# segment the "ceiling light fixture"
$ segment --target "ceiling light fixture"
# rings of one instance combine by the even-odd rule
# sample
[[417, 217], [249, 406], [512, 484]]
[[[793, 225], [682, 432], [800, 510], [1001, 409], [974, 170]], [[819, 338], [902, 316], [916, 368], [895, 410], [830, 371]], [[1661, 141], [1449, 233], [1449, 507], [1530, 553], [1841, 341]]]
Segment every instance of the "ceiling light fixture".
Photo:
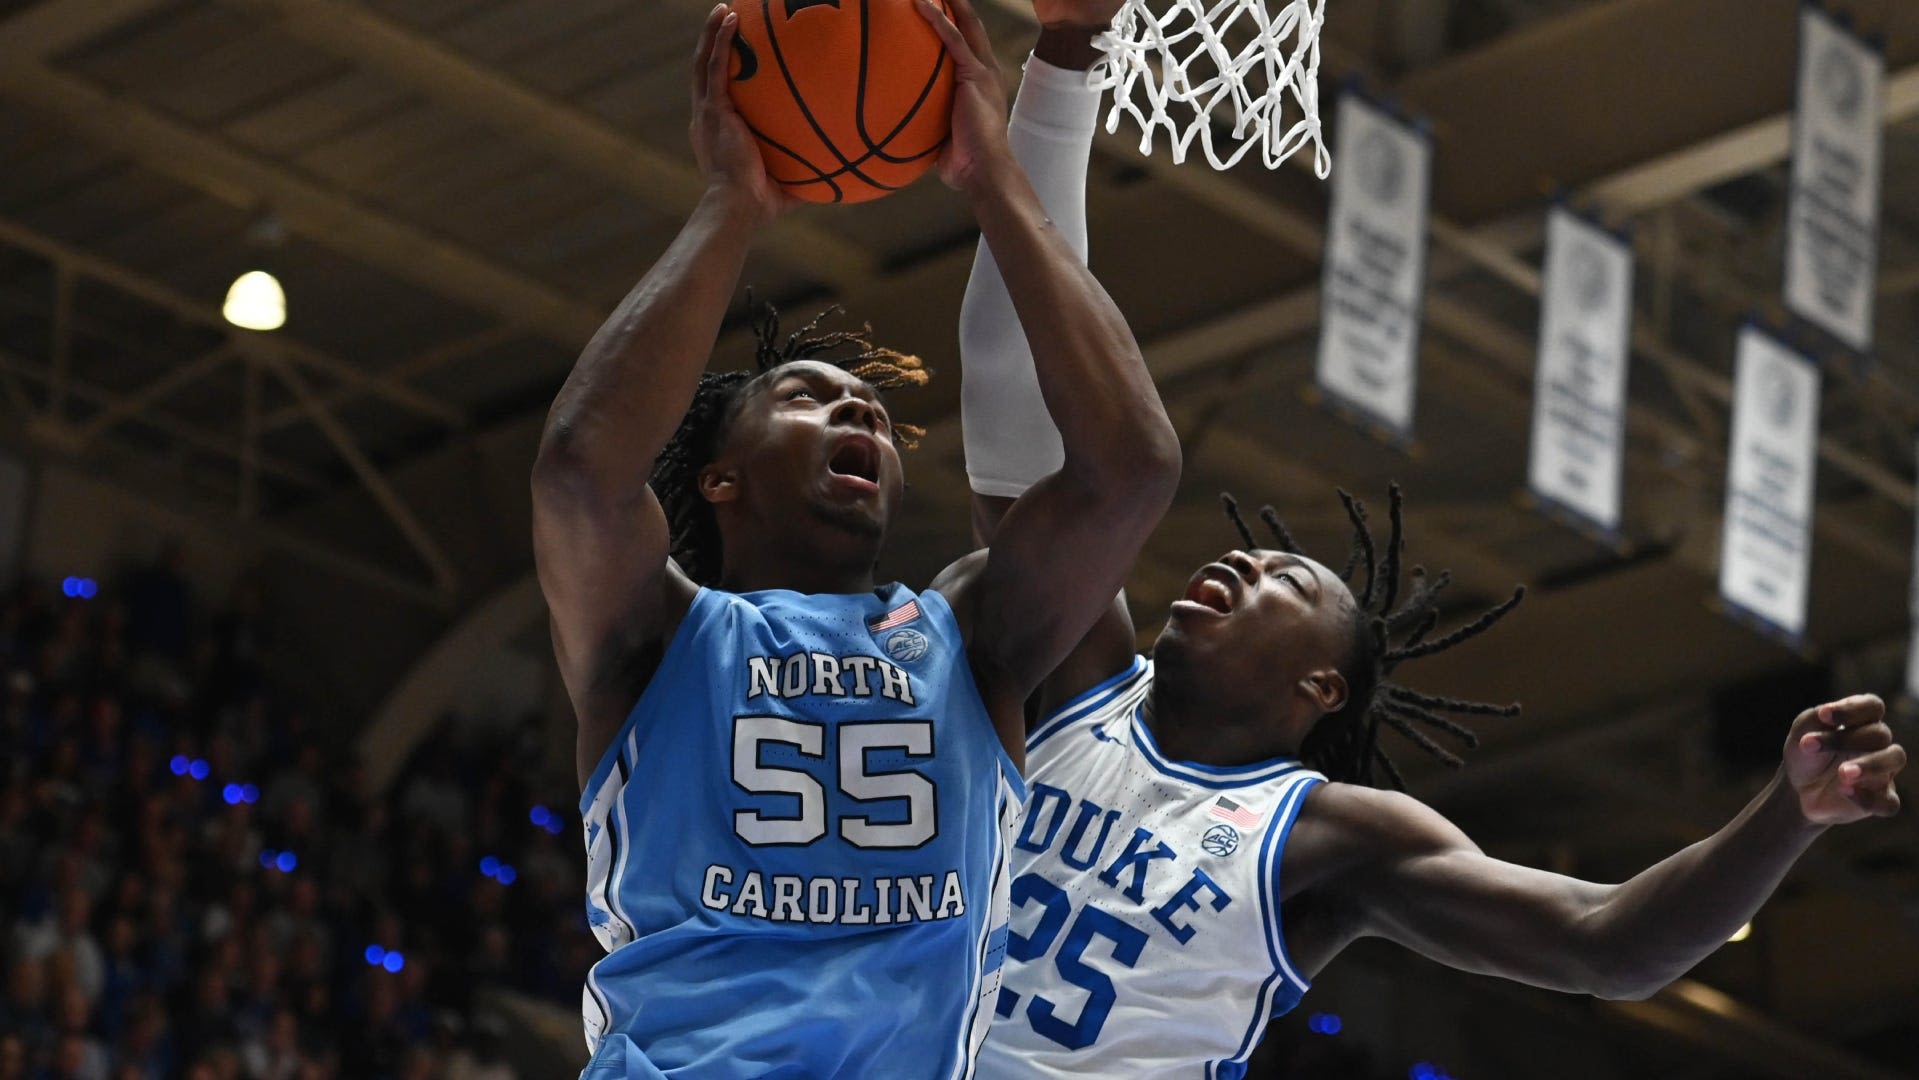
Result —
[[283, 288], [277, 278], [265, 270], [250, 270], [240, 275], [231, 285], [222, 309], [223, 317], [231, 324], [248, 330], [273, 331], [284, 325], [286, 317], [286, 302]]
[[246, 238], [251, 261], [256, 267], [240, 274], [230, 286], [222, 310], [223, 318], [237, 327], [258, 331], [277, 330], [285, 324], [287, 311], [285, 291], [277, 278], [265, 266], [270, 262], [269, 255], [284, 245], [285, 227], [275, 214], [267, 213], [248, 229]]

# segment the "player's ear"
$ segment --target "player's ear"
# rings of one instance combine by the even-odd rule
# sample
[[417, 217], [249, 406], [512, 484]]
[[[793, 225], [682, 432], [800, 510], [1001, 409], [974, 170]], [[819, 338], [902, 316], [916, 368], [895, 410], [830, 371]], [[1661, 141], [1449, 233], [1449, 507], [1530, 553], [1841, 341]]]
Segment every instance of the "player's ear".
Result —
[[705, 466], [699, 473], [697, 485], [702, 498], [709, 503], [718, 503], [734, 501], [739, 497], [739, 478], [737, 470], [716, 463]]
[[1346, 679], [1336, 668], [1321, 668], [1310, 672], [1299, 681], [1299, 688], [1315, 705], [1322, 714], [1330, 714], [1344, 707], [1349, 697], [1349, 688]]

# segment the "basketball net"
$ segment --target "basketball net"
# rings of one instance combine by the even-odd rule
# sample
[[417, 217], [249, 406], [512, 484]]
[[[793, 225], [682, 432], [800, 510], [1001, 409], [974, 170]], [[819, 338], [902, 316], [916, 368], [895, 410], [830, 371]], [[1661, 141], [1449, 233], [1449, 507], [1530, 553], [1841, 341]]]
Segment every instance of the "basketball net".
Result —
[[[1105, 128], [1116, 133], [1123, 115], [1130, 115], [1142, 129], [1140, 152], [1150, 154], [1155, 132], [1163, 127], [1171, 143], [1174, 162], [1181, 163], [1196, 137], [1209, 163], [1216, 169], [1229, 169], [1255, 147], [1270, 170], [1310, 143], [1315, 171], [1322, 180], [1329, 175], [1331, 159], [1322, 139], [1318, 106], [1319, 37], [1326, 0], [1152, 0], [1164, 13], [1155, 15], [1144, 0], [1127, 0], [1108, 31], [1095, 40], [1103, 55], [1089, 71], [1089, 87], [1114, 90]], [[1216, 125], [1231, 132], [1223, 155], [1214, 143]]]

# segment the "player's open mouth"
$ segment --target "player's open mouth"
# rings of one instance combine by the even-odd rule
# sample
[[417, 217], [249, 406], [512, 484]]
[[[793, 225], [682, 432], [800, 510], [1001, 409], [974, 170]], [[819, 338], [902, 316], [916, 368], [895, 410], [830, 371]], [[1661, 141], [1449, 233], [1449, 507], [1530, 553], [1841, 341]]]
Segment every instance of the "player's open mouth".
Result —
[[828, 471], [836, 477], [861, 481], [877, 490], [879, 475], [879, 451], [871, 436], [852, 436], [843, 440], [836, 448], [828, 463]]
[[1198, 605], [1220, 614], [1230, 614], [1235, 602], [1235, 584], [1238, 578], [1224, 565], [1213, 564], [1202, 568], [1189, 584], [1181, 599], [1185, 602]]

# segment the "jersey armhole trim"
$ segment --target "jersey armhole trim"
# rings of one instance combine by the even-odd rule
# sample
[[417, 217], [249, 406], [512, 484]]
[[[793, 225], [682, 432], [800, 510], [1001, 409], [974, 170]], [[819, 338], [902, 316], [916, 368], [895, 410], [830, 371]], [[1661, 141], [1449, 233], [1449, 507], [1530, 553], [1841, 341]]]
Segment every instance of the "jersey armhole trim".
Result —
[[1262, 839], [1260, 848], [1261, 870], [1259, 898], [1264, 916], [1262, 932], [1273, 969], [1261, 982], [1247, 1029], [1235, 1054], [1216, 1063], [1220, 1065], [1242, 1065], [1247, 1061], [1272, 1017], [1280, 985], [1296, 988], [1295, 1000], [1304, 994], [1310, 985], [1292, 965], [1280, 929], [1280, 894], [1278, 888], [1278, 871], [1285, 840], [1304, 800], [1305, 793], [1322, 780], [1318, 773], [1310, 773], [1289, 779], [1273, 822]]
[[1271, 838], [1273, 849], [1270, 868], [1262, 877], [1261, 887], [1269, 894], [1267, 930], [1282, 977], [1303, 995], [1310, 988], [1311, 980], [1302, 975], [1292, 962], [1286, 942], [1281, 914], [1282, 896], [1280, 874], [1285, 844], [1310, 791], [1324, 781], [1323, 777], [1315, 773], [1299, 777], [1290, 787], [1283, 804], [1282, 816], [1274, 825]]
[[1302, 763], [1294, 757], [1278, 757], [1245, 765], [1219, 766], [1170, 759], [1159, 749], [1156, 738], [1136, 708], [1131, 715], [1135, 744], [1149, 765], [1162, 774], [1185, 783], [1217, 790], [1229, 790], [1272, 781], [1293, 773], [1306, 771]]
[[597, 793], [620, 761], [624, 746], [630, 739], [639, 714], [639, 707], [659, 683], [663, 674], [692, 646], [688, 644], [704, 627], [713, 599], [723, 595], [702, 585], [696, 593], [646, 686], [630, 707], [626, 718], [607, 747], [583, 788], [579, 802], [579, 812], [583, 820], [591, 809]]
[[1026, 745], [1029, 752], [1062, 729], [1121, 696], [1147, 670], [1148, 664], [1144, 657], [1135, 655], [1127, 668], [1073, 697], [1037, 724], [1027, 738]]

